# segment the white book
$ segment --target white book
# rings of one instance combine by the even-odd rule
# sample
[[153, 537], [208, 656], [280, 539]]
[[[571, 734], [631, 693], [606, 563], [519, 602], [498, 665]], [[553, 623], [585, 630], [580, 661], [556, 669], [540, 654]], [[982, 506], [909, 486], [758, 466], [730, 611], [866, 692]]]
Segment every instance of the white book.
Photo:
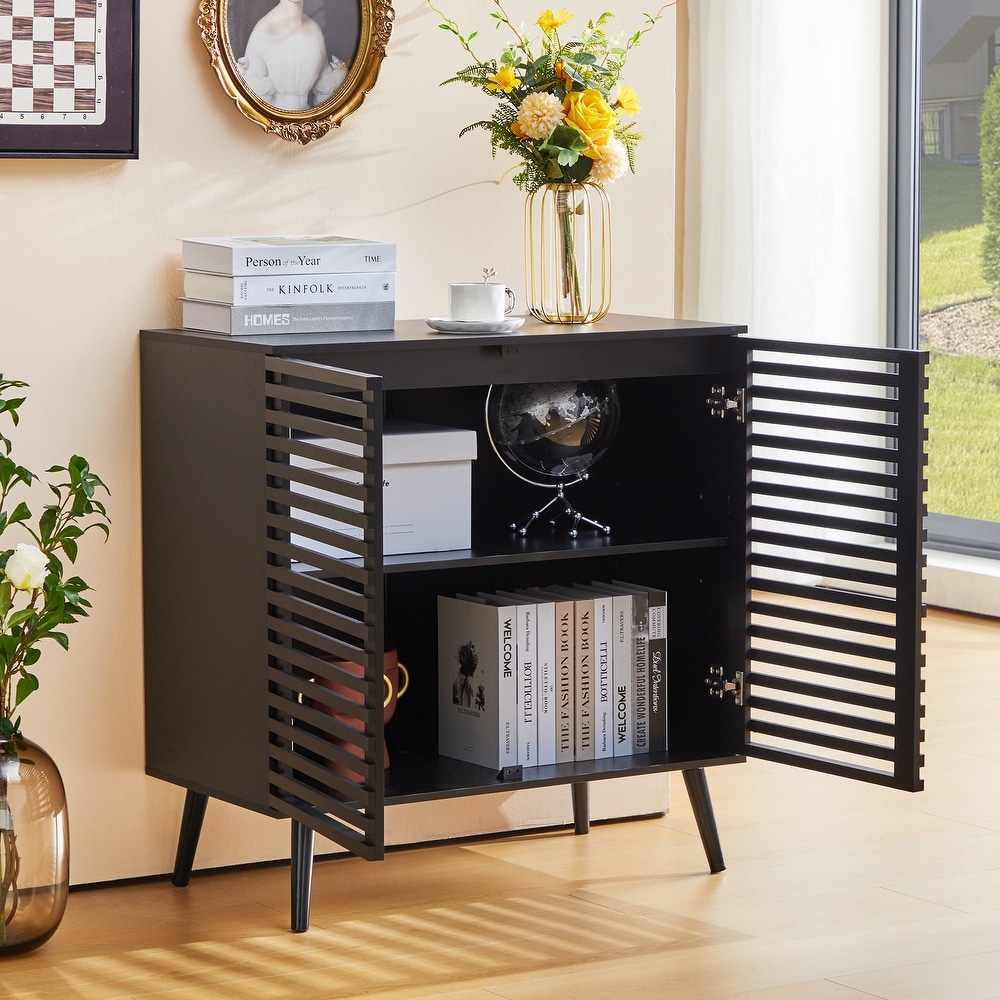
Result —
[[553, 616], [553, 675], [554, 763], [572, 762], [575, 758], [575, 705], [576, 701], [575, 682], [575, 601], [563, 595], [557, 594], [543, 588], [533, 588], [519, 592], [533, 599], [551, 604]]
[[575, 601], [565, 600], [556, 603], [557, 723], [557, 763], [576, 760], [575, 722], [576, 684], [575, 657]]
[[632, 598], [627, 593], [613, 596], [612, 624], [613, 628], [613, 668], [615, 756], [630, 756], [634, 751], [635, 708], [633, 661], [633, 644], [631, 632]]
[[[612, 595], [612, 671], [614, 750], [614, 756], [629, 756], [636, 752], [637, 707], [636, 698], [635, 650], [638, 628], [633, 626], [633, 597], [630, 589], [612, 584], [593, 581], [590, 586], [596, 592]], [[645, 733], [646, 727], [645, 721], [642, 728]]]
[[517, 663], [516, 688], [518, 763], [524, 766], [537, 766], [537, 734], [538, 730], [536, 710], [536, 658], [537, 642], [535, 605], [527, 602], [516, 602], [515, 606]]
[[556, 594], [562, 594], [574, 603], [575, 626], [574, 631], [574, 685], [575, 703], [574, 726], [575, 760], [595, 760], [597, 740], [596, 724], [594, 618], [594, 598], [574, 588], [553, 587], [547, 589]]
[[536, 605], [537, 660], [536, 683], [538, 726], [538, 765], [554, 764], [556, 760], [556, 721], [555, 652], [556, 648], [555, 631], [555, 605], [551, 602], [544, 602]]
[[396, 271], [396, 244], [328, 234], [324, 235], [233, 237], [181, 237], [181, 266], [186, 269], [232, 275], [267, 274], [365, 272]]
[[515, 615], [514, 606], [498, 606], [474, 597], [461, 595], [454, 598], [438, 596], [438, 681], [439, 705], [438, 738], [440, 754], [494, 769], [517, 765]]
[[598, 587], [581, 586], [574, 589], [593, 600], [592, 632], [593, 636], [593, 680], [594, 758], [601, 759], [614, 756], [615, 738], [613, 670], [613, 596]]
[[[543, 765], [555, 763], [556, 730], [555, 679], [555, 607], [551, 601], [537, 599], [518, 593], [499, 591], [498, 596], [518, 605], [518, 652], [519, 700], [518, 731], [521, 762], [525, 764], [526, 754], [530, 753], [532, 764]], [[533, 740], [534, 748], [530, 752], [525, 745], [527, 739]], [[526, 695], [530, 690], [531, 701], [529, 706]]]
[[590, 760], [595, 758], [597, 745], [595, 672], [594, 615], [594, 602], [590, 599], [577, 599], [576, 607], [576, 760]]
[[379, 302], [394, 301], [396, 290], [396, 272], [372, 272], [322, 273], [303, 275], [233, 275], [187, 270], [183, 272], [184, 297], [232, 305], [282, 305], [316, 303]]
[[516, 607], [517, 637], [517, 706], [518, 762], [524, 766], [538, 766], [538, 731], [536, 687], [537, 679], [537, 623], [535, 605], [530, 603], [518, 603]]
[[395, 323], [395, 303], [391, 301], [292, 305], [286, 306], [240, 306], [182, 298], [182, 325], [187, 329], [233, 336], [376, 331], [393, 330]]
[[502, 760], [501, 766], [525, 764], [520, 758], [519, 715], [518, 693], [520, 674], [518, 659], [517, 626], [517, 605], [495, 594], [478, 594], [477, 597], [498, 610], [498, 656], [500, 664], [500, 723], [505, 755], [508, 759]]

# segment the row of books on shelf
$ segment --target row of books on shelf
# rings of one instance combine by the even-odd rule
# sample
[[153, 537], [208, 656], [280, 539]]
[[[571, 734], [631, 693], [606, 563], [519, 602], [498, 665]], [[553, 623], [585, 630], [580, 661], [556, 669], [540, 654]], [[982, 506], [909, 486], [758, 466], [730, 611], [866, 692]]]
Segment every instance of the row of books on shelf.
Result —
[[640, 754], [667, 750], [667, 592], [620, 581], [580, 585], [438, 597], [439, 754], [496, 769], [519, 765], [527, 767]]
[[315, 236], [233, 237], [181, 238], [181, 269], [183, 273], [182, 323], [185, 328], [233, 336], [264, 334], [391, 330], [395, 323], [396, 275], [396, 244], [332, 235]]

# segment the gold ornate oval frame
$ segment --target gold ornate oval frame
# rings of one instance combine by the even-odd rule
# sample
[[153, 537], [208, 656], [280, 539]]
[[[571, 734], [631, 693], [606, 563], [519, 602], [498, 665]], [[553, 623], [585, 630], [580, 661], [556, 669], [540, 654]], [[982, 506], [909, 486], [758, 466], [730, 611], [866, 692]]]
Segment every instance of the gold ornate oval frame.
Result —
[[329, 97], [307, 106], [301, 110], [290, 110], [267, 101], [270, 94], [257, 93], [248, 80], [241, 65], [243, 36], [250, 33], [263, 7], [264, 14], [284, 4], [294, 5], [301, 0], [200, 0], [197, 24], [210, 55], [212, 64], [226, 92], [245, 116], [268, 132], [303, 145], [323, 136], [359, 107], [376, 82], [391, 34], [394, 12], [390, 0], [309, 0], [303, 3], [303, 11], [310, 9], [319, 17], [328, 13], [332, 19], [343, 15], [330, 9], [337, 4], [341, 11], [346, 3], [349, 17], [353, 17], [352, 5], [357, 4], [357, 43], [350, 58], [342, 60], [347, 74]]

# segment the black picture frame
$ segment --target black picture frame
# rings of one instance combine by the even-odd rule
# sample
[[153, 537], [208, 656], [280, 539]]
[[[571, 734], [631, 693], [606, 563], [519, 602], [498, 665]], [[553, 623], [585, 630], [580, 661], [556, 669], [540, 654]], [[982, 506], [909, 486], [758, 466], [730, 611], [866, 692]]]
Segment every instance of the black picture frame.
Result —
[[[138, 158], [138, 110], [139, 0], [35, 0], [23, 6], [14, 0], [0, 0], [0, 157]], [[62, 59], [57, 46], [71, 46], [74, 53], [72, 64]], [[23, 13], [30, 6], [35, 13]]]

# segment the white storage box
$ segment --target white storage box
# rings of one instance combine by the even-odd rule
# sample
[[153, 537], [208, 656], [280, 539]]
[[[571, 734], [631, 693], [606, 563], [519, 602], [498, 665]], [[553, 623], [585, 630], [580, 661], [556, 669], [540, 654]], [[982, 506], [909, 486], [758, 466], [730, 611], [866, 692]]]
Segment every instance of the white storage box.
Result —
[[[472, 463], [478, 452], [476, 431], [398, 421], [387, 421], [383, 439], [383, 543], [385, 555], [470, 548], [471, 542], [471, 493]], [[330, 528], [359, 540], [363, 536], [360, 529], [297, 508], [293, 513], [294, 518]], [[318, 461], [292, 454], [291, 464], [360, 484], [361, 474], [341, 469], [325, 467]], [[293, 544], [340, 558], [349, 557], [356, 554], [298, 535], [292, 535]], [[292, 482], [292, 491], [323, 499], [322, 492], [307, 485]], [[360, 511], [361, 503], [344, 498], [340, 506]], [[338, 449], [345, 452], [354, 450], [337, 442]]]

